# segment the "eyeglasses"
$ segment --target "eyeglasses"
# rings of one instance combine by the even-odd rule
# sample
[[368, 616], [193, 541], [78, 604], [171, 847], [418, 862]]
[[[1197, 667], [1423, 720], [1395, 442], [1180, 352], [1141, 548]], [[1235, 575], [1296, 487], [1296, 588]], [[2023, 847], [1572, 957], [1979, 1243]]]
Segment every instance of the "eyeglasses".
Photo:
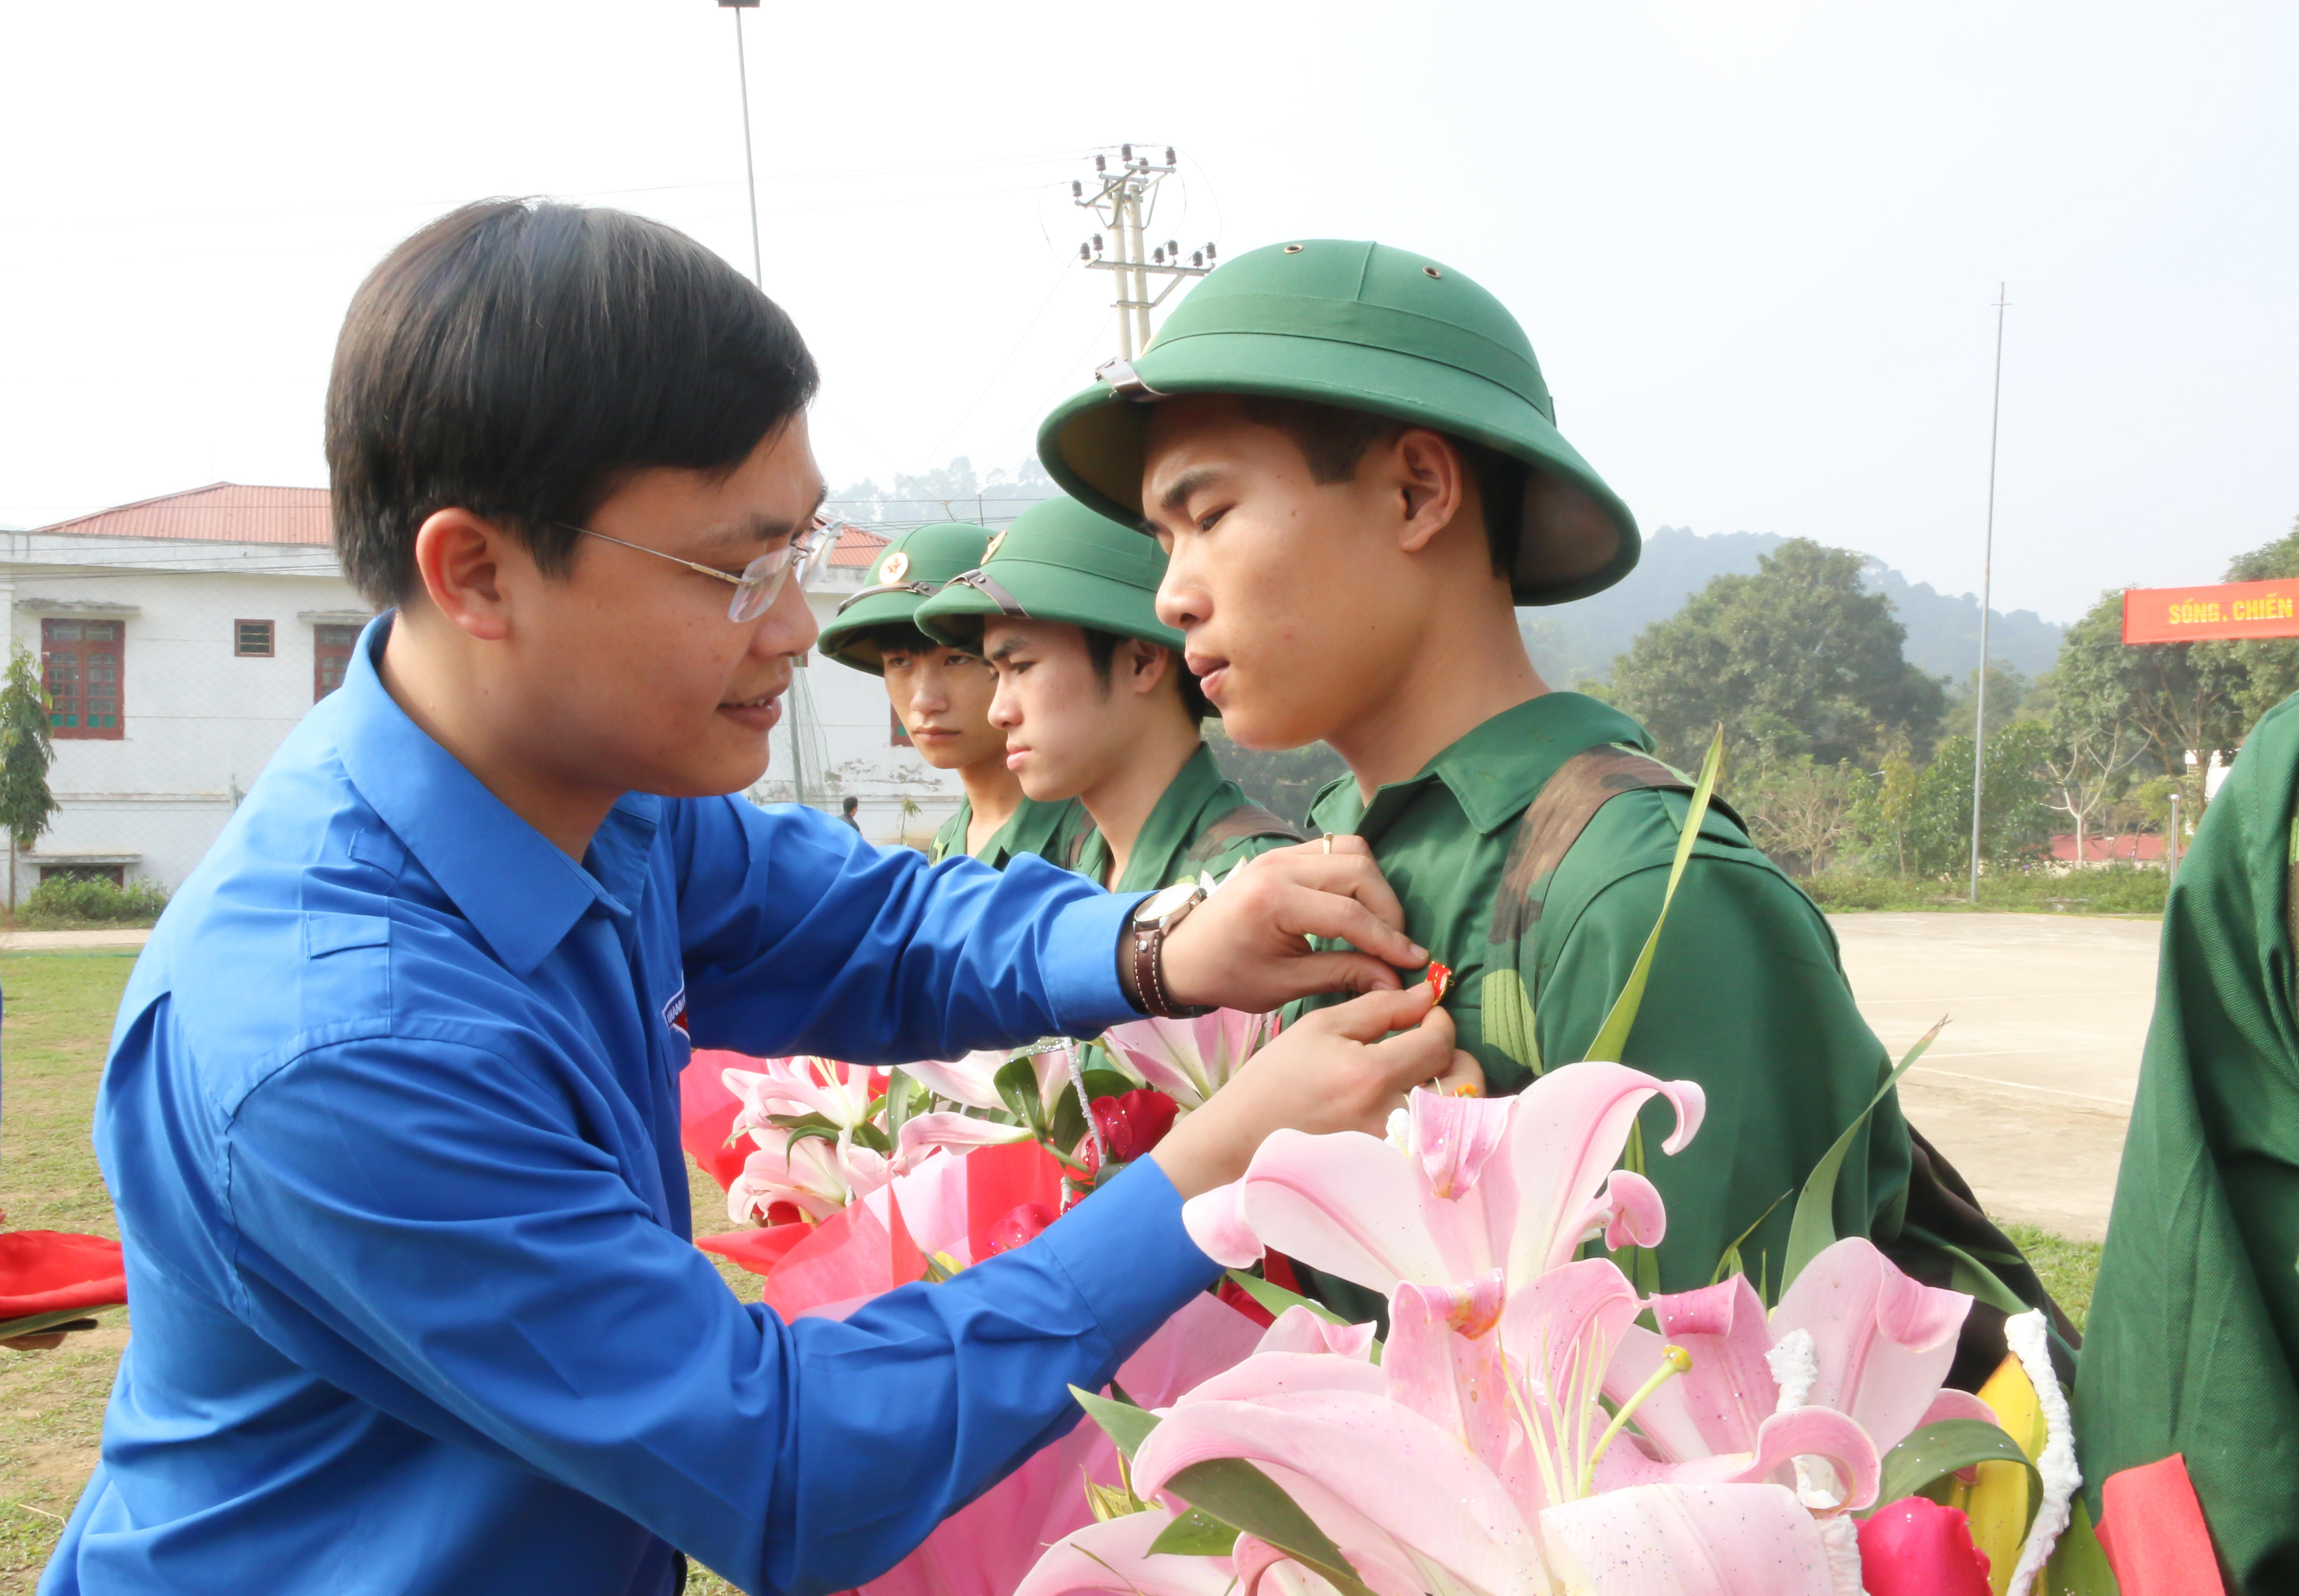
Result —
[[738, 575], [565, 523], [559, 524], [566, 529], [677, 564], [735, 587], [728, 606], [728, 619], [735, 624], [755, 620], [770, 608], [793, 575], [801, 591], [806, 591], [825, 566], [845, 530], [844, 525], [818, 515], [809, 527], [784, 545], [751, 559]]

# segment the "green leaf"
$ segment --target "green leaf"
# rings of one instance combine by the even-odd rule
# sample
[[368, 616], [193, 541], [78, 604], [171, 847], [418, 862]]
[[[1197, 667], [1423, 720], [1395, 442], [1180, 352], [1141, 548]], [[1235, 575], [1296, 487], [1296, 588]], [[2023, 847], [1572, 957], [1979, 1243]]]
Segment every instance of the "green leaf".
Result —
[[835, 1127], [826, 1124], [803, 1124], [789, 1129], [784, 1147], [793, 1147], [801, 1141], [811, 1138], [822, 1139], [835, 1144], [839, 1139], [839, 1132]]
[[1589, 1058], [1619, 1062], [1641, 1005], [1650, 969], [1672, 901], [1683, 875], [1698, 836], [1718, 778], [1723, 754], [1723, 732], [1720, 725], [1703, 763], [1678, 843], [1659, 914], [1629, 976], [1585, 1056]]
[[1739, 1248], [1791, 1193], [1785, 1191], [1726, 1247], [1709, 1284], [1714, 1286], [1736, 1274], [1745, 1274], [1745, 1265], [1740, 1257]]
[[[1065, 1085], [1050, 1119], [1050, 1139], [1056, 1147], [1067, 1150], [1076, 1148], [1086, 1136], [1084, 1114], [1078, 1102], [1076, 1091]], [[1083, 1078], [1089, 1100], [1119, 1096], [1141, 1087], [1133, 1079], [1114, 1070], [1096, 1068], [1083, 1071]]]
[[839, 1129], [837, 1122], [820, 1112], [810, 1112], [803, 1114], [771, 1114], [768, 1116], [768, 1123], [775, 1128], [788, 1129], [827, 1129], [834, 1136]]
[[1040, 1101], [1033, 1057], [1026, 1054], [1010, 1061], [998, 1071], [993, 1081], [995, 1090], [1019, 1123], [1026, 1125], [1042, 1139], [1045, 1132], [1044, 1112]]
[[1964, 1293], [2012, 1316], [2028, 1311], [2030, 1306], [2009, 1289], [1996, 1274], [1968, 1251], [1937, 1239], [1932, 1244], [1951, 1257], [1952, 1266], [1948, 1289]]
[[1102, 1428], [1125, 1457], [1131, 1460], [1141, 1443], [1160, 1421], [1158, 1416], [1130, 1402], [1103, 1397], [1071, 1385], [1070, 1391], [1085, 1412]]
[[1780, 1291], [1783, 1294], [1811, 1260], [1838, 1239], [1834, 1229], [1833, 1203], [1838, 1177], [1855, 1136], [1903, 1075], [1921, 1056], [1948, 1021], [1944, 1017], [1912, 1046], [1881, 1084], [1869, 1104], [1843, 1131], [1808, 1176], [1794, 1211]]
[[1347, 1325], [1349, 1321], [1325, 1305], [1262, 1278], [1237, 1269], [1231, 1269], [1226, 1277], [1274, 1317], [1295, 1306], [1305, 1306], [1332, 1324]]
[[1372, 1596], [1340, 1549], [1280, 1486], [1255, 1466], [1239, 1458], [1212, 1459], [1184, 1468], [1171, 1477], [1166, 1487], [1197, 1509], [1257, 1537], [1324, 1576], [1346, 1596]]
[[2119, 1585], [2096, 1534], [2085, 1501], [2079, 1493], [2071, 1504], [2072, 1517], [2047, 1562], [2040, 1586], [2046, 1596], [2118, 1596]]
[[2020, 1464], [2030, 1475], [2029, 1514], [2041, 1501], [2044, 1487], [2035, 1467], [2009, 1435], [1995, 1424], [1977, 1419], [1947, 1419], [1922, 1426], [1884, 1454], [1881, 1462], [1881, 1479], [1876, 1506], [1880, 1507], [1920, 1493], [1955, 1471], [1986, 1460]]
[[1228, 1557], [1233, 1552], [1239, 1530], [1194, 1506], [1171, 1522], [1155, 1539], [1148, 1550], [1152, 1554]]
[[95, 1314], [109, 1311], [108, 1308], [83, 1308], [49, 1311], [0, 1322], [0, 1340], [57, 1331], [69, 1326], [75, 1330], [95, 1327]]
[[1522, 976], [1515, 969], [1495, 969], [1487, 972], [1480, 980], [1479, 995], [1485, 1041], [1538, 1077], [1542, 1071], [1534, 1006]]
[[853, 1128], [852, 1137], [853, 1141], [883, 1156], [892, 1156], [894, 1150], [893, 1142], [885, 1130], [874, 1122], [865, 1121]]

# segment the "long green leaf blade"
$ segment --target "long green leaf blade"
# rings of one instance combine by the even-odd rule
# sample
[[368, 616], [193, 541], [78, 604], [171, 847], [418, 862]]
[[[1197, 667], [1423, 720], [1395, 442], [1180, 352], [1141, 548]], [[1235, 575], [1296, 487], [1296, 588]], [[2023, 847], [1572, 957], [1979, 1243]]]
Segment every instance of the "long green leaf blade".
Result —
[[1964, 1418], [1939, 1421], [1919, 1428], [1883, 1455], [1878, 1507], [1915, 1495], [1955, 1471], [1985, 1461], [2013, 1462], [2024, 1468], [2030, 1476], [2029, 1510], [2032, 1514], [2044, 1492], [2039, 1474], [2014, 1440], [1998, 1426], [1982, 1420]]
[[1193, 1506], [1162, 1530], [1149, 1548], [1150, 1554], [1164, 1554], [1227, 1557], [1232, 1554], [1239, 1530]]
[[1333, 1325], [1347, 1325], [1349, 1321], [1325, 1305], [1262, 1278], [1233, 1269], [1225, 1277], [1274, 1317], [1295, 1306], [1305, 1306]]
[[1130, 1460], [1142, 1442], [1160, 1421], [1158, 1415], [1133, 1404], [1106, 1398], [1073, 1385], [1069, 1389], [1084, 1411], [1103, 1429], [1121, 1452]]
[[1838, 1177], [1855, 1137], [1895, 1085], [1938, 1036], [1948, 1021], [1944, 1017], [1912, 1046], [1881, 1084], [1868, 1105], [1853, 1120], [1815, 1166], [1805, 1183], [1794, 1211], [1780, 1290], [1783, 1294], [1810, 1261], [1838, 1239], [1833, 1224], [1833, 1201]]
[[1241, 1459], [1221, 1458], [1193, 1464], [1174, 1474], [1166, 1487], [1196, 1508], [1263, 1541], [1324, 1576], [1348, 1596], [1372, 1596], [1340, 1549], [1276, 1483], [1253, 1465]]
[[1619, 1062], [1641, 1004], [1654, 956], [1667, 917], [1669, 906], [1686, 870], [1712, 798], [1722, 761], [1723, 736], [1721, 725], [1705, 757], [1680, 838], [1658, 915], [1628, 978], [1585, 1056], [1591, 1059]]

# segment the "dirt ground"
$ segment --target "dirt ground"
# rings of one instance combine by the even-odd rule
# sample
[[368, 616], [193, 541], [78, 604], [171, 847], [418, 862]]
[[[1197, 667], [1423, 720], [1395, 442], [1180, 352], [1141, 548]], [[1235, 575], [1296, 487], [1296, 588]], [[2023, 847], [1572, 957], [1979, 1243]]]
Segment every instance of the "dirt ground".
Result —
[[2158, 924], [2152, 920], [2018, 914], [1879, 914], [1832, 915], [1855, 999], [1895, 1059], [1943, 1014], [1952, 1022], [1900, 1087], [1907, 1116], [1966, 1177], [1992, 1213], [2083, 1241], [2103, 1241], [2154, 996]]

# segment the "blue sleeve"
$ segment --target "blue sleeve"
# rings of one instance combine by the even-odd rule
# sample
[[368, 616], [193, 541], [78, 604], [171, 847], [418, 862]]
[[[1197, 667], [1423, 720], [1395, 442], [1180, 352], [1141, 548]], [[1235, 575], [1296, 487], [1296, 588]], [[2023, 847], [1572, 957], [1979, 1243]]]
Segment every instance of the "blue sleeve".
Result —
[[1119, 896], [1034, 856], [1017, 857], [1002, 873], [961, 855], [931, 866], [915, 849], [875, 848], [842, 823], [801, 806], [761, 809], [738, 798], [713, 798], [668, 805], [691, 1031], [695, 1045], [770, 1056], [808, 1051], [861, 1063], [955, 1057], [968, 1050], [1058, 1035], [1092, 1036], [1137, 1013], [1117, 983], [1116, 950], [1124, 920], [1141, 896]]
[[295, 1060], [249, 1096], [228, 1133], [224, 1170], [239, 1311], [296, 1363], [423, 1433], [522, 1463], [627, 1515], [751, 1591], [813, 1594], [849, 1589], [886, 1570], [952, 1511], [1076, 1420], [1069, 1384], [1097, 1388], [1155, 1328], [1219, 1273], [1183, 1231], [1177, 1193], [1146, 1160], [1030, 1244], [940, 1285], [902, 1287], [841, 1321], [781, 1319], [733, 1297], [705, 1255], [650, 1218], [610, 1157], [580, 1134], [584, 1105], [518, 1047], [381, 1040], [343, 1045]]

